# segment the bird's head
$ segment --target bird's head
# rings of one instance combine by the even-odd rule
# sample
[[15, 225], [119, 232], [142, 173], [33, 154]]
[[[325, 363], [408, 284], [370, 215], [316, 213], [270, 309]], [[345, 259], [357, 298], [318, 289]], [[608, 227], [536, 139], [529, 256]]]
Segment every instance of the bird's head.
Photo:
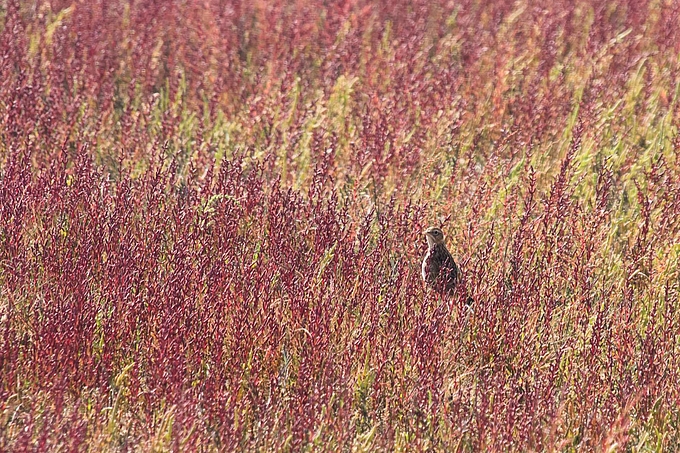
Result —
[[442, 244], [444, 241], [444, 237], [443, 233], [441, 229], [436, 227], [430, 227], [425, 231], [425, 235], [429, 248], [436, 244]]

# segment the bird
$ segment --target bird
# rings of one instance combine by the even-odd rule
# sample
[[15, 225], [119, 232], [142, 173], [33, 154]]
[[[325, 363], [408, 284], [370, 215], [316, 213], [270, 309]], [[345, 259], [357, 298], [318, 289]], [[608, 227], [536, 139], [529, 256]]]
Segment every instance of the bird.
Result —
[[445, 295], [449, 296], [453, 294], [456, 287], [461, 281], [461, 272], [447, 248], [444, 242], [444, 235], [441, 229], [436, 227], [430, 227], [425, 230], [425, 236], [428, 245], [428, 249], [422, 263], [422, 277], [425, 284], [439, 293]]

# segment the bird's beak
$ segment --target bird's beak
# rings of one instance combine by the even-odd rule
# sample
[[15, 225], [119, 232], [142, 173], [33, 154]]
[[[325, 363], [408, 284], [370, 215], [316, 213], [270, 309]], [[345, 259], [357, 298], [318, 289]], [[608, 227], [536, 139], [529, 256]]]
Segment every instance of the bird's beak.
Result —
[[436, 242], [434, 238], [431, 233], [426, 231], [425, 233], [425, 237], [427, 241], [429, 247], [432, 247]]

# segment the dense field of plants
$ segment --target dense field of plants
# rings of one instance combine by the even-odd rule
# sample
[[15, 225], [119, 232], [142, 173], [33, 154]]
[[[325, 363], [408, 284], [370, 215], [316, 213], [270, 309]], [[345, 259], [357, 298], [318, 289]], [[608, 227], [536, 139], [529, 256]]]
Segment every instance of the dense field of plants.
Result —
[[[680, 4], [673, 0], [493, 0], [273, 1], [173, 0], [0, 1], [0, 451], [616, 451], [672, 451], [680, 448], [680, 89]], [[475, 303], [469, 312], [462, 297], [443, 298], [423, 288], [419, 263], [426, 249], [423, 229], [441, 225]]]

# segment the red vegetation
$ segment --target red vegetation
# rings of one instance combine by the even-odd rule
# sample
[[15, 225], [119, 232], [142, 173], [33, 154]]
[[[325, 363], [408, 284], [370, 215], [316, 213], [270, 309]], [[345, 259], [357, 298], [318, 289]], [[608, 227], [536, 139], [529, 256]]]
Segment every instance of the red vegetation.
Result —
[[[680, 258], [679, 23], [677, 2], [617, 1], [512, 2], [348, 1], [249, 2], [120, 0], [74, 2], [9, 0], [0, 5], [0, 451], [217, 450], [600, 451], [680, 448], [680, 318], [678, 262]], [[427, 225], [441, 226], [475, 303], [468, 313], [462, 296], [446, 299], [424, 290], [419, 273]]]

